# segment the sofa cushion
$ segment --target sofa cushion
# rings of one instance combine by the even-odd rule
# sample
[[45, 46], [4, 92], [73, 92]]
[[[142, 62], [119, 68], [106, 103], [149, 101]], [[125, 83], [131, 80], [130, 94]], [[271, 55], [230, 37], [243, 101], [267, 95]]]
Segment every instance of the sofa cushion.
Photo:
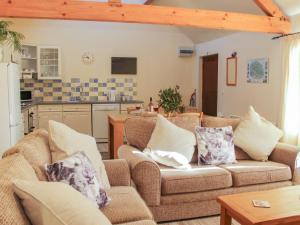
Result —
[[[185, 162], [185, 164], [189, 163], [193, 156], [195, 150], [196, 140], [194, 133], [187, 130], [179, 127], [174, 124], [161, 115], [158, 115], [156, 125], [149, 142], [146, 147], [152, 151], [174, 152], [178, 153], [179, 157], [181, 155], [188, 160], [181, 162], [181, 160], [177, 160], [177, 163], [171, 166], [176, 166], [178, 162], [180, 164]], [[158, 157], [160, 158], [159, 163], [164, 163], [163, 157]], [[153, 160], [157, 160], [154, 157]], [[169, 166], [171, 165], [166, 164], [165, 165]], [[168, 156], [165, 157], [168, 158]]]
[[250, 106], [248, 113], [244, 116], [242, 120], [236, 129], [234, 133], [234, 143], [241, 148], [253, 159], [259, 161], [267, 161], [270, 154], [271, 154], [279, 140], [283, 136], [283, 132], [275, 126], [270, 122], [263, 118], [256, 112], [252, 106]]
[[235, 146], [235, 150], [236, 160], [252, 160], [251, 158], [247, 153], [237, 146]]
[[110, 204], [100, 209], [109, 220], [110, 220], [112, 224], [127, 223], [135, 221], [144, 220], [152, 220], [153, 218], [151, 213], [145, 203], [134, 188], [130, 187], [111, 187], [107, 192], [111, 199]]
[[196, 164], [192, 164], [192, 168], [187, 170], [183, 169], [175, 169], [161, 166], [162, 188], [162, 193], [163, 195], [184, 193], [188, 193], [202, 191], [213, 190], [225, 188], [232, 186], [232, 178], [230, 172], [222, 168], [215, 166], [199, 166]]
[[[141, 150], [145, 149], [151, 137], [153, 131], [155, 127], [157, 118], [155, 117], [131, 117], [126, 120], [124, 129], [126, 138], [129, 144]], [[170, 121], [179, 127], [194, 132], [196, 126], [199, 126], [200, 120], [199, 121], [199, 116], [193, 115], [184, 115], [180, 116], [166, 118]]]
[[24, 158], [21, 154], [15, 154], [0, 160], [0, 222], [1, 225], [28, 225], [30, 224], [24, 212], [20, 203], [16, 197], [13, 193], [13, 189], [12, 180], [15, 179], [20, 179], [32, 181], [39, 181], [33, 169], [30, 165]]
[[103, 163], [101, 155], [98, 150], [95, 138], [88, 135], [82, 134], [74, 130], [66, 125], [65, 124], [50, 120], [49, 123], [49, 142], [51, 151], [52, 161], [55, 162], [59, 160], [63, 159], [74, 154], [78, 152], [84, 152], [89, 159], [93, 165], [97, 173], [98, 177], [102, 182], [106, 190], [110, 188], [109, 181], [106, 172], [105, 167]]
[[81, 225], [85, 224], [92, 225], [111, 225], [110, 221], [102, 214], [94, 204], [73, 188], [65, 184], [58, 182], [25, 181], [23, 180], [14, 180], [13, 188], [22, 203], [27, 216], [30, 218], [32, 225]]
[[217, 128], [221, 127], [232, 126], [233, 130], [235, 130], [240, 122], [240, 119], [230, 118], [223, 118], [219, 117], [207, 116], [205, 115], [203, 118], [201, 123], [203, 127], [210, 127]]
[[232, 173], [233, 182], [233, 186], [237, 187], [242, 186], [269, 183], [283, 181], [291, 180], [292, 176], [290, 167], [284, 164], [277, 163], [269, 161], [267, 162], [260, 162], [248, 160], [240, 160], [237, 164], [227, 165], [221, 165], [220, 167], [224, 168]]
[[51, 155], [50, 153], [48, 132], [45, 130], [38, 130], [23, 138], [23, 139], [14, 146], [4, 153], [4, 157], [14, 154], [18, 153], [24, 156], [25, 159], [27, 160], [34, 170], [38, 178], [42, 181], [46, 181], [47, 177], [44, 171], [44, 165], [47, 164], [51, 163]]
[[108, 204], [109, 199], [104, 189], [102, 182], [97, 178], [97, 174], [91, 162], [83, 152], [79, 152], [63, 160], [58, 161], [50, 165], [45, 165], [45, 169], [50, 182], [59, 182], [64, 183], [72, 187], [78, 191], [96, 205], [100, 208]]

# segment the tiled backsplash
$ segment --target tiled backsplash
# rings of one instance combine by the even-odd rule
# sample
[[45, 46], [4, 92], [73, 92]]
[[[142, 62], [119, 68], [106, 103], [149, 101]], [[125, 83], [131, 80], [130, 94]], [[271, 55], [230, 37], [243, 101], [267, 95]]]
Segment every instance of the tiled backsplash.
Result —
[[85, 80], [78, 78], [71, 78], [70, 82], [64, 82], [60, 80], [39, 80], [29, 79], [21, 80], [21, 90], [27, 90], [32, 91], [34, 100], [39, 101], [55, 101], [60, 100], [64, 101], [87, 100], [93, 101], [102, 100], [103, 96], [107, 96], [110, 90], [115, 90], [118, 97], [119, 96], [126, 96], [127, 100], [135, 100], [137, 93], [137, 83], [135, 78], [108, 78], [102, 80], [98, 78], [92, 78]]

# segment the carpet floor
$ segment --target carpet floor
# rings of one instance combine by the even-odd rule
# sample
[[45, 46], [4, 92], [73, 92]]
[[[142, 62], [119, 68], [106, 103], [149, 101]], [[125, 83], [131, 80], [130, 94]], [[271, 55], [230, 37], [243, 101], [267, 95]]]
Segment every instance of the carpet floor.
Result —
[[[204, 218], [189, 220], [180, 221], [167, 223], [161, 223], [159, 224], [166, 225], [220, 225], [220, 218], [218, 217], [206, 217]], [[238, 225], [240, 224], [235, 221], [233, 221], [232, 225]]]

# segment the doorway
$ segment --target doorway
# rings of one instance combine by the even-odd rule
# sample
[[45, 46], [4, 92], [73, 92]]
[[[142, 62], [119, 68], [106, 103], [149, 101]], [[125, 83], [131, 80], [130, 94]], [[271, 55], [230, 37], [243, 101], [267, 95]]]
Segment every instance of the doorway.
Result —
[[211, 55], [202, 57], [202, 107], [202, 111], [205, 115], [216, 116], [217, 116], [218, 94], [218, 54], [214, 54], [216, 55]]

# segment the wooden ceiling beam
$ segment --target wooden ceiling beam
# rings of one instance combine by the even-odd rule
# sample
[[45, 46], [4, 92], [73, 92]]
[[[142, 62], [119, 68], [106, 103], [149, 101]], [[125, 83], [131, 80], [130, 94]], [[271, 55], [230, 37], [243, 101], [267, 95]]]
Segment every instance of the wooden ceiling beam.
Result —
[[282, 12], [280, 8], [272, 1], [274, 0], [254, 0], [255, 3], [264, 11], [266, 15], [274, 17], [278, 17], [282, 18], [287, 19], [286, 15]]
[[75, 20], [122, 22], [131, 23], [156, 24], [182, 26], [188, 26], [200, 28], [219, 29], [272, 33], [279, 33], [284, 34], [290, 32], [291, 28], [290, 22], [282, 18], [276, 17], [261, 16], [248, 14], [207, 10], [167, 7], [148, 5], [118, 4], [95, 2], [85, 1], [63, 0], [0, 0], [0, 17], [28, 18], [39, 19], [52, 19]]

